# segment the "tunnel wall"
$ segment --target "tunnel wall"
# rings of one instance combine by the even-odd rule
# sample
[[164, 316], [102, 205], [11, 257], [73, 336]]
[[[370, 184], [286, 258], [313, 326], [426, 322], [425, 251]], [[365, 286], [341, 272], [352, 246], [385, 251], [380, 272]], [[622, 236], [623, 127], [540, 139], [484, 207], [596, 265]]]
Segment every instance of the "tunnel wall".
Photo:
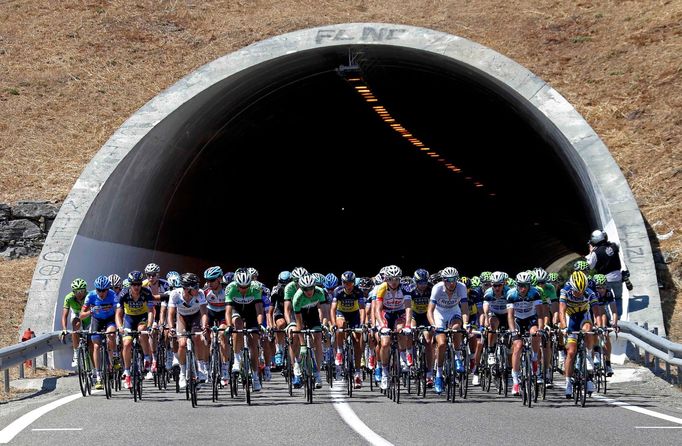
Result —
[[[553, 142], [558, 147], [566, 166], [578, 176], [591, 207], [591, 221], [608, 229], [610, 239], [620, 240], [625, 261], [630, 268], [635, 286], [630, 303], [629, 320], [646, 321], [663, 329], [661, 309], [651, 249], [640, 211], [625, 178], [603, 143], [582, 117], [559, 93], [537, 76], [501, 54], [463, 38], [427, 29], [393, 24], [358, 23], [333, 25], [297, 31], [262, 41], [220, 58], [200, 68], [157, 96], [130, 117], [103, 146], [86, 167], [66, 199], [49, 233], [33, 276], [22, 330], [29, 326], [38, 333], [60, 328], [61, 299], [68, 292], [71, 277], [99, 271], [124, 271], [131, 259], [172, 263], [182, 260], [187, 266], [199, 260], [122, 244], [116, 245], [84, 236], [81, 230], [88, 225], [106, 225], [113, 217], [125, 225], [126, 215], [115, 216], [115, 210], [88, 213], [94, 201], [116, 168], [134, 148], [144, 146], [146, 137], [154, 127], [168, 120], [190, 121], [189, 110], [199, 113], [201, 107], [186, 107], [181, 114], [178, 109], [208, 91], [218, 83], [247, 69], [279, 57], [308, 50], [334, 46], [369, 45], [391, 45], [429, 52], [453, 59], [469, 67], [472, 75], [486, 78], [496, 84], [500, 95], [512, 96], [524, 102], [536, 131]], [[54, 365], [64, 366], [69, 358], [59, 358]], [[157, 156], [174, 156], [170, 148]], [[146, 192], [142, 183], [140, 193]]]

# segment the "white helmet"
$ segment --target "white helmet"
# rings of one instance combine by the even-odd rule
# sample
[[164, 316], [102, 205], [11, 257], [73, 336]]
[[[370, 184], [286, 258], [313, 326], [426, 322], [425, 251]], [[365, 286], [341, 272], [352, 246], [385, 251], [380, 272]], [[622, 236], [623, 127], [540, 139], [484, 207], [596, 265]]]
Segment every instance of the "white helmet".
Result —
[[291, 277], [295, 280], [299, 280], [302, 276], [308, 274], [308, 272], [305, 268], [301, 267], [295, 267], [291, 273]]
[[234, 275], [234, 280], [239, 287], [245, 287], [250, 285], [252, 280], [251, 275], [246, 271], [240, 271]]
[[151, 263], [147, 265], [144, 270], [145, 274], [158, 274], [160, 271], [160, 266], [154, 263]]
[[374, 285], [379, 285], [383, 283], [384, 282], [384, 278], [381, 274], [377, 274], [373, 279], [373, 280]]
[[386, 279], [393, 278], [400, 278], [402, 275], [402, 271], [398, 266], [394, 265], [391, 265], [386, 267], [384, 272]]
[[442, 279], [446, 279], [453, 278], [456, 280], [460, 279], [459, 278], [459, 274], [455, 267], [446, 267], [441, 271], [441, 275]]
[[603, 241], [608, 241], [608, 237], [605, 231], [603, 231], [599, 229], [592, 231], [590, 238], [590, 244], [595, 245]]
[[491, 282], [494, 284], [505, 284], [506, 280], [505, 275], [506, 274], [500, 271], [496, 271], [491, 274]]
[[314, 287], [316, 283], [316, 280], [314, 276], [310, 274], [304, 274], [299, 278], [298, 283], [301, 288], [305, 288]]
[[544, 269], [540, 267], [536, 267], [533, 271], [538, 281], [542, 282], [546, 282], [548, 274]]
[[252, 277], [253, 280], [256, 280], [258, 277], [258, 272], [255, 268], [251, 267], [250, 266], [247, 270], [248, 274]]
[[531, 274], [525, 271], [521, 272], [516, 275], [516, 281], [517, 285], [521, 284], [525, 284], [530, 286], [532, 279]]

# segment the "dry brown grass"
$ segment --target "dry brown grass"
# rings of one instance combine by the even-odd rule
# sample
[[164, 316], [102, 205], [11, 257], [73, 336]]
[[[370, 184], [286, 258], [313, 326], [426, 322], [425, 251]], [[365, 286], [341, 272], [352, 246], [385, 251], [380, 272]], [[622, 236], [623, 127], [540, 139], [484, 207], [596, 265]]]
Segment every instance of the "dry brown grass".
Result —
[[[682, 253], [680, 148], [682, 131], [682, 57], [682, 0], [587, 1], [573, 2], [553, 0], [461, 1], [416, 0], [408, 2], [280, 0], [240, 1], [59, 1], [0, 1], [0, 125], [0, 202], [22, 199], [63, 200], [87, 162], [122, 122], [147, 101], [199, 66], [255, 41], [293, 30], [331, 23], [382, 21], [427, 27], [470, 38], [515, 59], [553, 85], [577, 108], [605, 141], [629, 182], [645, 216], [660, 234], [675, 229], [674, 237], [660, 243], [664, 251]], [[672, 334], [682, 338], [682, 299], [664, 291], [664, 305], [677, 315], [669, 329]], [[678, 255], [669, 266], [674, 278], [682, 282], [682, 263]]]

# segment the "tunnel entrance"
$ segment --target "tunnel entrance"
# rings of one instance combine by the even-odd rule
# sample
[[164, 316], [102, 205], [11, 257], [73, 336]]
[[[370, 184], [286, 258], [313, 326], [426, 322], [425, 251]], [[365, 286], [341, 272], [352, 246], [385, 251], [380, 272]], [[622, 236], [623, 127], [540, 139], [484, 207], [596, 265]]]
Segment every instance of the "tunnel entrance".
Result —
[[[88, 164], [63, 204], [51, 228], [35, 271], [21, 331], [29, 326], [39, 333], [59, 328], [60, 297], [65, 295], [73, 278], [125, 272], [154, 260], [165, 269], [201, 271], [209, 265], [220, 264], [227, 270], [248, 264], [257, 267], [268, 284], [279, 270], [301, 265], [324, 273], [352, 268], [360, 275], [374, 274], [383, 264], [396, 263], [409, 273], [419, 266], [434, 270], [452, 264], [469, 276], [487, 268], [515, 272], [584, 251], [587, 235], [595, 227], [605, 227], [611, 240], [619, 241], [635, 287], [626, 318], [664, 327], [651, 249], [641, 214], [627, 182], [604, 144], [580, 115], [556, 90], [514, 61], [469, 40], [436, 31], [402, 25], [358, 23], [301, 30], [256, 43], [203, 66], [154, 98], [126, 121]], [[338, 67], [349, 64], [349, 51], [360, 70], [340, 77]], [[70, 359], [56, 355], [55, 365], [64, 367]]]
[[[246, 70], [236, 79], [227, 79], [206, 92], [212, 99], [196, 98], [198, 115], [179, 126], [172, 120], [161, 123], [122, 161], [92, 206], [89, 215], [109, 214], [108, 218], [87, 218], [80, 234], [91, 238], [193, 257], [231, 269], [241, 265], [256, 265], [271, 281], [279, 271], [302, 264], [321, 272], [350, 270], [373, 276], [382, 264], [399, 264], [409, 272], [420, 266], [434, 271], [452, 263], [469, 276], [486, 269], [514, 271], [547, 264], [569, 252], [582, 250], [593, 216], [576, 175], [563, 164], [558, 147], [539, 131], [518, 97], [499, 94], [490, 80], [477, 78], [461, 64], [438, 55], [388, 46], [358, 46], [317, 49], [278, 58]], [[152, 183], [155, 199], [137, 193], [140, 181]], [[341, 75], [338, 67], [348, 65], [349, 53], [357, 69]], [[143, 179], [145, 171], [156, 178]]]

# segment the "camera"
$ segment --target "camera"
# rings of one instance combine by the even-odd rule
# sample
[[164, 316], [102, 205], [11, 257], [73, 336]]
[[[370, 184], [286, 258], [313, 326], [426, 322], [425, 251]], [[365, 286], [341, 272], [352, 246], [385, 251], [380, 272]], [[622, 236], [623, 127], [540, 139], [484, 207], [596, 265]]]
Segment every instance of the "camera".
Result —
[[628, 270], [623, 270], [622, 272], [621, 270], [622, 278], [622, 282], [625, 283], [627, 290], [632, 292], [633, 286], [630, 280], [630, 274]]

